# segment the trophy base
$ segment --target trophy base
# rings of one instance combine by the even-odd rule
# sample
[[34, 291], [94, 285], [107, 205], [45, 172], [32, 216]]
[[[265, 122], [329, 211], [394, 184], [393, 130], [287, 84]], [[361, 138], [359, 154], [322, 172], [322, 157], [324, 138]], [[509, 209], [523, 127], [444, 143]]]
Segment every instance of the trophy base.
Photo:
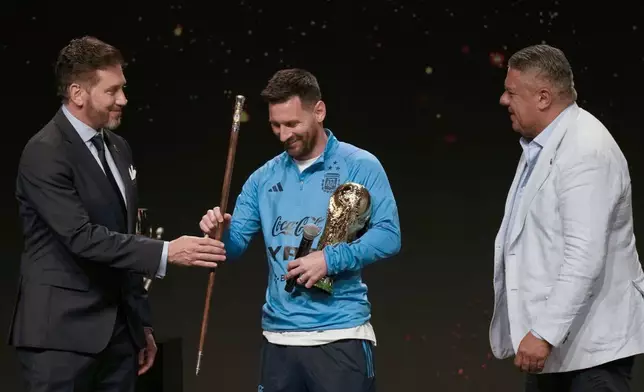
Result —
[[325, 276], [325, 277], [316, 282], [313, 287], [315, 287], [325, 292], [330, 295], [333, 293], [333, 279], [327, 276]]

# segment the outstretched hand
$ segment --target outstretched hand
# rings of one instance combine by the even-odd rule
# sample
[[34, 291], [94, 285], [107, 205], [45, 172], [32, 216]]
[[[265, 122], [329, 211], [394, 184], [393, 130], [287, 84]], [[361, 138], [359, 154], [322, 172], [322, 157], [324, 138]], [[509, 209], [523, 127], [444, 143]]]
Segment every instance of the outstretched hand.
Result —
[[224, 244], [220, 241], [208, 238], [189, 236], [183, 236], [170, 242], [168, 249], [168, 263], [183, 266], [192, 266], [210, 268], [216, 268], [218, 263], [226, 260]]

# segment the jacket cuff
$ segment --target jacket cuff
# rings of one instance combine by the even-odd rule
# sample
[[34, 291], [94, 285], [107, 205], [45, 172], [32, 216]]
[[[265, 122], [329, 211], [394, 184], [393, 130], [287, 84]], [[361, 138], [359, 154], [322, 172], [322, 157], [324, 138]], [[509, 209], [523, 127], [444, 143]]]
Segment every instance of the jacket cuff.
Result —
[[537, 322], [532, 330], [535, 332], [535, 336], [547, 342], [554, 347], [558, 347], [567, 337], [567, 328], [561, 326], [561, 325], [541, 323]]
[[326, 263], [327, 269], [327, 276], [329, 276], [334, 275], [338, 273], [337, 268], [334, 262], [334, 253], [338, 253], [337, 252], [333, 252], [335, 247], [331, 246], [327, 246], [323, 248], [322, 253]]

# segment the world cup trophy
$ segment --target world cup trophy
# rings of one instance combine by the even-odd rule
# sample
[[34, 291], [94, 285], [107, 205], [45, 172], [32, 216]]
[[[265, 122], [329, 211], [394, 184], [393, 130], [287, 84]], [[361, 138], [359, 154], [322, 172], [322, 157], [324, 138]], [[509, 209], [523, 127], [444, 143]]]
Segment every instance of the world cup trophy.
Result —
[[[339, 243], [348, 243], [354, 241], [360, 233], [366, 226], [371, 214], [371, 199], [368, 191], [364, 186], [350, 181], [339, 186], [331, 195], [327, 211], [325, 227], [317, 246], [317, 250], [321, 250], [326, 246], [333, 245]], [[333, 294], [333, 286], [334, 278], [330, 276], [325, 276], [313, 285], [329, 294]]]
[[[148, 208], [138, 208], [137, 215], [136, 226], [135, 231], [137, 235], [146, 235], [151, 238], [155, 238], [161, 241], [164, 231], [163, 227], [157, 227], [155, 230], [150, 223], [148, 217]], [[150, 286], [152, 282], [152, 279], [143, 276], [144, 287], [146, 291], [149, 291]]]

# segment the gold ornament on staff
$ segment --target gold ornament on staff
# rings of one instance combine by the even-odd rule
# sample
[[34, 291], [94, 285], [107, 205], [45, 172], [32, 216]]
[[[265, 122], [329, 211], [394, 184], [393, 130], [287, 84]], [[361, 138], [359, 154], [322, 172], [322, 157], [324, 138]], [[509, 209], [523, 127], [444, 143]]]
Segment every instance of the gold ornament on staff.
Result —
[[[219, 206], [222, 214], [226, 213], [229, 194], [230, 183], [233, 170], [237, 143], [243, 107], [245, 101], [245, 97], [241, 95], [237, 95], [236, 97], [233, 115], [233, 119], [230, 136], [229, 146], [220, 203]], [[209, 273], [209, 277], [204, 308], [202, 319], [197, 361], [196, 368], [196, 375], [199, 375], [208, 322], [211, 298], [215, 277], [215, 270], [211, 269]], [[224, 224], [219, 224], [216, 230], [214, 239], [221, 240], [224, 228]]]
[[[354, 241], [358, 233], [364, 229], [371, 215], [371, 199], [368, 190], [362, 185], [352, 182], [348, 182], [339, 186], [333, 193], [330, 198], [324, 231], [318, 243], [317, 250], [321, 250], [326, 246], [341, 243], [346, 243]], [[333, 277], [326, 276], [315, 283], [314, 287], [322, 290], [329, 294], [333, 294]]]
[[[155, 238], [161, 241], [164, 231], [164, 227], [158, 227], [155, 231], [149, 223], [147, 212], [148, 212], [148, 208], [138, 208], [137, 215], [135, 231], [136, 235], [146, 235], [145, 231], [148, 231], [147, 236], [151, 238]], [[144, 287], [147, 292], [152, 284], [152, 278], [143, 277]], [[156, 235], [157, 236], [153, 237], [153, 230]]]

